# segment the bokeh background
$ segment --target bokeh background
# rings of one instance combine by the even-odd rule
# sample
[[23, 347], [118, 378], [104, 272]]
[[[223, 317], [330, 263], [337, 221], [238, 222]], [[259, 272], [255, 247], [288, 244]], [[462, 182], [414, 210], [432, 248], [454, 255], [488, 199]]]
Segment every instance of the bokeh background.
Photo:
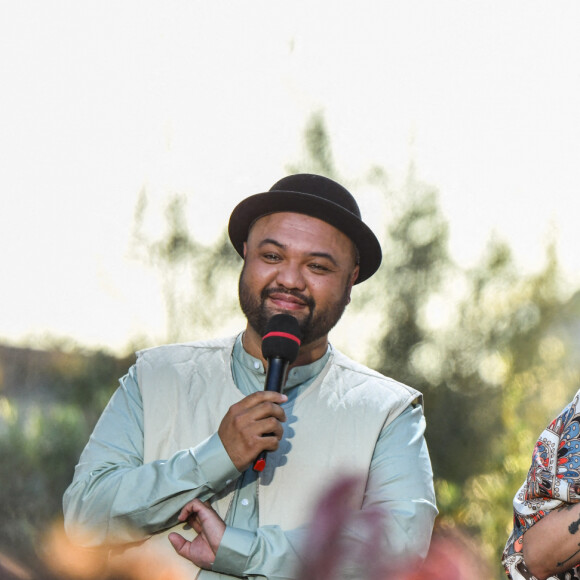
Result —
[[358, 198], [363, 216], [383, 242], [385, 258], [379, 274], [356, 290], [350, 309], [331, 336], [333, 343], [352, 356], [423, 391], [441, 516], [438, 525], [467, 533], [490, 566], [490, 578], [502, 578], [499, 558], [511, 524], [511, 499], [524, 478], [537, 435], [574, 394], [579, 383], [580, 281], [577, 223], [580, 162], [580, 5], [575, 1], [368, 0], [355, 3], [322, 1], [50, 1], [6, 0], [0, 4], [0, 275], [0, 560], [27, 577], [50, 575], [42, 549], [46, 527], [59, 526], [60, 499], [92, 426], [140, 347], [236, 332], [244, 323], [237, 310], [236, 284], [240, 263], [224, 236], [232, 206], [249, 194], [264, 191], [289, 171], [315, 171], [342, 181]]

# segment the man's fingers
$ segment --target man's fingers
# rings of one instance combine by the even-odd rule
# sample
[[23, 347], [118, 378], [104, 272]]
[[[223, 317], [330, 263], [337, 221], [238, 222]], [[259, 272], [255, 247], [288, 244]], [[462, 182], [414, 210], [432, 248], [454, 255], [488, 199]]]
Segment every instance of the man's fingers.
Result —
[[273, 391], [258, 391], [247, 396], [234, 405], [244, 408], [249, 408], [257, 405], [263, 402], [271, 402], [279, 405], [287, 401], [288, 399], [287, 395]]
[[[252, 404], [248, 405], [245, 401], [254, 395], [249, 395], [249, 397], [231, 407], [225, 418], [231, 421], [235, 428], [243, 429], [245, 425], [252, 421], [259, 421], [268, 418], [274, 418], [281, 422], [286, 422], [286, 415], [284, 409], [276, 402], [258, 397], [254, 398]], [[256, 395], [264, 395], [269, 393], [253, 393]]]
[[188, 520], [195, 514], [199, 511], [199, 504], [203, 505], [201, 501], [197, 499], [194, 499], [186, 504], [182, 509], [178, 517], [178, 521], [184, 521]]
[[200, 533], [202, 533], [202, 525], [198, 517], [194, 516], [195, 517], [191, 517], [188, 521], [189, 524], [195, 532]]
[[186, 557], [187, 549], [187, 545], [189, 542], [178, 533], [173, 532], [169, 534], [168, 538], [173, 547], [177, 553], [181, 555]]
[[262, 391], [251, 394], [230, 407], [223, 419], [218, 430], [218, 434], [227, 452], [238, 471], [244, 471], [258, 455], [262, 451], [275, 451], [283, 435], [283, 428], [282, 424], [286, 419], [286, 415], [280, 404], [287, 400], [286, 396], [276, 392], [266, 391]]
[[185, 505], [177, 519], [181, 521], [186, 521], [199, 533], [201, 530], [201, 522], [208, 517], [208, 515], [216, 513], [209, 501], [203, 502], [196, 498]]
[[273, 402], [268, 401], [264, 401], [254, 407], [253, 411], [255, 420], [258, 420], [271, 417], [275, 417], [279, 421], [283, 422], [286, 421], [286, 415], [284, 409], [280, 405]]
[[188, 508], [189, 504], [187, 504], [181, 511], [179, 515], [178, 516], [178, 521], [182, 522], [190, 519], [192, 513], [191, 509]]
[[192, 541], [188, 541], [178, 533], [173, 532], [169, 534], [168, 538], [174, 549], [179, 555], [191, 561], [199, 567], [206, 569], [211, 568], [226, 528], [225, 522], [212, 507], [198, 499], [194, 499], [186, 505], [184, 513], [191, 513], [188, 519], [197, 535]]
[[200, 568], [211, 569], [215, 556], [215, 552], [210, 546], [206, 537], [200, 534], [191, 542], [186, 540], [179, 534], [174, 532], [169, 534], [168, 538], [176, 553], [190, 561]]

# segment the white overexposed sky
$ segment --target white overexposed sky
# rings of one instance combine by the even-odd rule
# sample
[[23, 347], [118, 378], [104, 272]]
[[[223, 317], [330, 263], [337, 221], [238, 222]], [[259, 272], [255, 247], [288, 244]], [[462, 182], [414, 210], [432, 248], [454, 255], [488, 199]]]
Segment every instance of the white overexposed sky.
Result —
[[[570, 275], [580, 281], [577, 222], [580, 161], [580, 3], [576, 0], [537, 1], [531, 0], [362, 0], [356, 3], [308, 0], [205, 1], [183, 0], [3, 0], [0, 5], [0, 338], [17, 343], [46, 333], [73, 337], [82, 344], [121, 348], [136, 334], [160, 340], [165, 330], [159, 280], [129, 254], [134, 207], [143, 187], [159, 208], [171, 193], [188, 194], [191, 228], [198, 239], [212, 241], [225, 225], [234, 204], [247, 195], [268, 189], [300, 155], [305, 124], [313, 111], [323, 111], [339, 171], [349, 180], [362, 177], [372, 165], [379, 164], [397, 181], [413, 159], [420, 178], [439, 189], [441, 204], [450, 224], [452, 253], [465, 266], [478, 259], [493, 229], [509, 241], [524, 272], [541, 266], [545, 237], [557, 231], [561, 258]], [[381, 228], [372, 201], [363, 195], [360, 206], [372, 227]]]

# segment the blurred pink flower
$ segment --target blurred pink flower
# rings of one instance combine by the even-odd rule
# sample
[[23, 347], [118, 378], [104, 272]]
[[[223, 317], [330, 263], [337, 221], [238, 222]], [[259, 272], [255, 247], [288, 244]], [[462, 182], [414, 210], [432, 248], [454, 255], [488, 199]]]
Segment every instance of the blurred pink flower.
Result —
[[[362, 511], [351, 504], [352, 492], [360, 482], [355, 478], [345, 478], [335, 483], [319, 503], [314, 515], [305, 545], [303, 564], [297, 577], [312, 580], [340, 580], [344, 578], [352, 578], [358, 580], [435, 580], [469, 580], [486, 577], [486, 566], [471, 548], [469, 538], [453, 529], [445, 530], [435, 528], [429, 552], [424, 561], [419, 558], [405, 562], [397, 561], [388, 551], [383, 540], [388, 519], [388, 513], [371, 510]], [[356, 523], [357, 538], [347, 532]]]

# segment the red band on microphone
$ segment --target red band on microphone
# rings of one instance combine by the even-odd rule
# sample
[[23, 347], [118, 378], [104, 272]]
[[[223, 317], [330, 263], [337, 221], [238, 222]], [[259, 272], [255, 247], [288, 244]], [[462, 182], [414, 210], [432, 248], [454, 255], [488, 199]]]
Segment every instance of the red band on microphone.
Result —
[[266, 462], [264, 458], [259, 458], [261, 459], [256, 460], [253, 469], [258, 472], [262, 472], [266, 466]]
[[270, 337], [280, 337], [290, 339], [297, 343], [300, 346], [301, 342], [299, 338], [289, 333], [281, 332], [277, 331], [273, 331], [265, 334], [262, 340], [264, 340]]

